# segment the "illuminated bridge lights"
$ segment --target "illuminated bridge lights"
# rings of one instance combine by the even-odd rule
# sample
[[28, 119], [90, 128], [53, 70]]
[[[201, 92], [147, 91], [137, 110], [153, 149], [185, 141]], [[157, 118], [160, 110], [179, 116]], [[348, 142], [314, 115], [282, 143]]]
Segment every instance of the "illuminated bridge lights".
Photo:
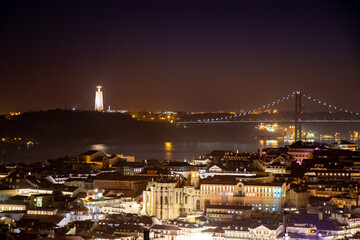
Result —
[[[271, 108], [275, 106], [290, 100], [293, 100], [290, 98], [294, 98], [295, 94], [300, 94], [300, 91], [296, 91], [291, 94], [289, 94], [267, 104], [258, 107], [253, 109], [251, 112], [251, 110], [242, 112], [237, 114], [235, 113], [229, 116], [216, 118], [209, 119], [205, 119], [199, 120], [204, 122], [215, 121], [231, 120], [233, 121], [238, 119], [236, 118], [242, 117], [253, 114], [255, 114], [257, 110], [262, 110], [267, 111], [272, 110]], [[359, 116], [359, 112], [350, 111], [347, 109], [340, 108], [318, 98], [314, 98], [304, 93], [301, 95], [307, 100], [317, 103], [323, 107], [325, 106], [327, 109], [329, 113], [335, 113], [336, 111], [341, 112], [349, 113], [353, 115]]]

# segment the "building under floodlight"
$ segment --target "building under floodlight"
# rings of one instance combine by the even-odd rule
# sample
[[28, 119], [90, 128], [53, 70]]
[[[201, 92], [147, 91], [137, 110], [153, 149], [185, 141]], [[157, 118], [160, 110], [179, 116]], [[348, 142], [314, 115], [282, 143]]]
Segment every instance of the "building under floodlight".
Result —
[[101, 90], [102, 86], [98, 84], [97, 89], [95, 96], [95, 110], [98, 111], [103, 111], [103, 95]]

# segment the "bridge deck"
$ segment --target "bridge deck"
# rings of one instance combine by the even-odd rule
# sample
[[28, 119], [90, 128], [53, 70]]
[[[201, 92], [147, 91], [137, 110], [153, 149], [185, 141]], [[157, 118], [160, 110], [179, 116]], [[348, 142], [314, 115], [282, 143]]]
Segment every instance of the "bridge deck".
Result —
[[[210, 124], [236, 124], [255, 123], [293, 123], [296, 121], [292, 120], [239, 120], [237, 121], [188, 121], [180, 122], [176, 123], [179, 125], [194, 124], [212, 125]], [[304, 123], [360, 123], [360, 120], [300, 120], [297, 122]]]

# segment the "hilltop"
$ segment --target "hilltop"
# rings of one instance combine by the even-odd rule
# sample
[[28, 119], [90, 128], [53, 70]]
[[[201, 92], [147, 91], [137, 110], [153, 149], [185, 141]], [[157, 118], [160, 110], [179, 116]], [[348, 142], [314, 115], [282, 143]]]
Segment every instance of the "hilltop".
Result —
[[0, 116], [0, 137], [16, 137], [31, 138], [41, 142], [99, 141], [132, 142], [148, 142], [179, 141], [217, 141], [221, 140], [228, 141], [236, 141], [254, 139], [253, 127], [245, 126], [202, 126], [187, 128], [180, 128], [168, 122], [152, 122], [140, 121], [127, 114], [90, 111], [76, 111], [55, 109], [54, 110], [27, 112], [7, 118], [5, 115]]
[[76, 111], [55, 109], [55, 110], [27, 112], [7, 119], [4, 115], [0, 117], [0, 136], [15, 137], [24, 137], [33, 138], [39, 141], [68, 141], [105, 140], [128, 141], [150, 141], [148, 140], [161, 141], [167, 139], [169, 134], [177, 129], [171, 124], [139, 121], [126, 114], [118, 113], [110, 113], [91, 111]]

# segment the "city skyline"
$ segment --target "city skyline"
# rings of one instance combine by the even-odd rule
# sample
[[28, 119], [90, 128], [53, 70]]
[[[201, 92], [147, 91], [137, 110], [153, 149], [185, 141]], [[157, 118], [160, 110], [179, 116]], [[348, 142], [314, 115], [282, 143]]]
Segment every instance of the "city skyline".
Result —
[[359, 18], [357, 14], [360, 5], [355, 1], [278, 2], [218, 2], [214, 1], [200, 2], [149, 2], [142, 4], [130, 2], [90, 2], [65, 3], [53, 1], [25, 2], [5, 2], [2, 7], [0, 28], [4, 34], [0, 41], [1, 56], [0, 75], [2, 90], [0, 112], [40, 110], [63, 108], [93, 109], [93, 88], [100, 83], [106, 90], [106, 108], [155, 111], [160, 110], [198, 111], [252, 109], [296, 90], [302, 91], [353, 111], [360, 111], [358, 91], [360, 84]]
[[285, 0], [229, 1], [214, 0], [148, 1], [79, 0], [75, 1], [20, 0], [0, 2], [0, 239], [189, 240], [237, 240], [360, 239], [360, 93], [360, 1], [351, 0], [289, 1]]

